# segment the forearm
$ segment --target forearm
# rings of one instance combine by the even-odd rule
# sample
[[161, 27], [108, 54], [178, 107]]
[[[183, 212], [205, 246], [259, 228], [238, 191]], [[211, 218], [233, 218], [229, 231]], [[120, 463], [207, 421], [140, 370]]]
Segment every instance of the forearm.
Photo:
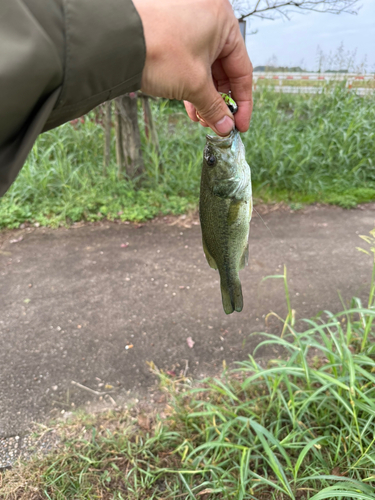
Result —
[[141, 21], [138, 14], [130, 0], [43, 0], [1, 0], [0, 5], [0, 196], [4, 193], [19, 171], [35, 139], [40, 132], [57, 126], [73, 118], [80, 116], [102, 102], [127, 92], [140, 88], [145, 56], [145, 46]]

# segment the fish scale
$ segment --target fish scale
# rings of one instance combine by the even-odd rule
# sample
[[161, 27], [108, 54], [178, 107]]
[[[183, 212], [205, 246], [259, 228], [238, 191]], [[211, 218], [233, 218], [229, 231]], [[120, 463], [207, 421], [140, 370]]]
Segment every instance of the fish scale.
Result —
[[238, 131], [234, 129], [228, 137], [212, 136], [208, 135], [203, 156], [199, 209], [202, 235], [203, 248], [208, 262], [211, 267], [219, 271], [223, 307], [226, 314], [230, 314], [234, 311], [240, 312], [243, 307], [243, 300], [241, 283], [239, 277], [239, 272], [247, 263], [249, 228], [252, 211], [251, 173], [250, 168], [246, 161], [244, 147]]

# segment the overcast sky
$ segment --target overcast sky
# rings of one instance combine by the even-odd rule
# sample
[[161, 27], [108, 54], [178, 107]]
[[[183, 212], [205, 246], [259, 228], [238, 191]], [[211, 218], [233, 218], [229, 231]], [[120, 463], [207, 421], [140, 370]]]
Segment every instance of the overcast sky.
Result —
[[[338, 15], [311, 12], [307, 14], [293, 14], [290, 21], [279, 19], [274, 21], [251, 18], [251, 22], [247, 21], [247, 47], [254, 66], [268, 64], [274, 55], [277, 59], [277, 64], [281, 66], [301, 66], [305, 69], [316, 71], [318, 67], [317, 48], [320, 47], [324, 54], [335, 53], [343, 41], [346, 53], [357, 48], [356, 64], [359, 65], [367, 55], [367, 72], [375, 72], [375, 0], [361, 0], [362, 7], [357, 15], [342, 14]], [[250, 36], [249, 32], [257, 29], [258, 33]]]

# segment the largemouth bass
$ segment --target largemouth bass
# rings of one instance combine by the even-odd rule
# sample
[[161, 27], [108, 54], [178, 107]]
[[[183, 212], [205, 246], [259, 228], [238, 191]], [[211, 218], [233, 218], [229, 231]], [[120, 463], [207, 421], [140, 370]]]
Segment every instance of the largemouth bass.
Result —
[[210, 136], [208, 134], [203, 156], [203, 164], [201, 177], [200, 200], [199, 208], [203, 247], [209, 266], [219, 271], [220, 277], [223, 308], [226, 314], [230, 314], [235, 310], [239, 312], [243, 309], [243, 299], [239, 272], [248, 262], [248, 246], [249, 228], [252, 212], [252, 199], [251, 176], [250, 168], [246, 161], [244, 147], [238, 131], [234, 129], [228, 137]]

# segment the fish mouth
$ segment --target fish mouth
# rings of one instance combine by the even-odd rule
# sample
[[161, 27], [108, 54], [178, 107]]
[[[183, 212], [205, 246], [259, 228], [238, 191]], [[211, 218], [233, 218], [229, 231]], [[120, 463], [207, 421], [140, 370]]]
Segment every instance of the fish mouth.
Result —
[[210, 135], [206, 135], [206, 137], [207, 141], [214, 145], [219, 145], [222, 147], [231, 147], [233, 142], [237, 136], [238, 132], [235, 128], [234, 130], [232, 130], [228, 136], [223, 137], [215, 135], [215, 136]]

